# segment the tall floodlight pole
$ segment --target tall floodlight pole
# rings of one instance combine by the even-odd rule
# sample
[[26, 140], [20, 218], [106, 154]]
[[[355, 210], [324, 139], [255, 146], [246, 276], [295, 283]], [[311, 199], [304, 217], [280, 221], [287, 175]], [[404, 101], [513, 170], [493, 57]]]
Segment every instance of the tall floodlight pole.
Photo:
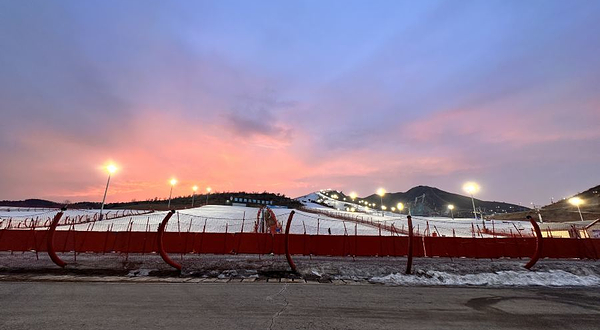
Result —
[[584, 203], [584, 202], [581, 198], [577, 197], [574, 197], [569, 199], [569, 203], [577, 207], [578, 212], [580, 216], [581, 221], [584, 221], [580, 208], [580, 205]]
[[106, 169], [108, 173], [108, 178], [104, 194], [103, 200], [101, 205], [101, 209], [99, 219], [102, 220], [103, 218], [103, 211], [105, 204], [105, 200], [106, 198], [109, 185], [111, 176], [113, 174], [117, 171], [117, 169], [116, 165], [112, 164], [107, 165], [106, 168]]
[[454, 218], [453, 211], [455, 207], [453, 207], [455, 206], [451, 204], [449, 205], [448, 206], [449, 211], [450, 209], [452, 220], [454, 220]]
[[[468, 182], [463, 185], [463, 190], [469, 194], [472, 200], [473, 211], [474, 217], [476, 221], [478, 220], [477, 216], [477, 212], [475, 207], [474, 198], [474, 194], [478, 192], [480, 188], [478, 184], [474, 182]], [[485, 223], [483, 217], [483, 213], [481, 217], [482, 218], [482, 222], [485, 229]]]
[[207, 187], [206, 189], [207, 193], [206, 198], [206, 205], [208, 205], [208, 201], [209, 195], [212, 189], [211, 187]]
[[170, 189], [169, 200], [168, 205], [168, 209], [170, 209], [172, 195], [173, 187], [176, 185], [177, 181], [175, 178], [172, 178], [170, 181], [171, 188]]
[[192, 199], [192, 204], [191, 206], [193, 209], [194, 205], [195, 195], [198, 189], [198, 187], [197, 186], [193, 186], [192, 188], [193, 192]]
[[386, 190], [383, 188], [379, 188], [376, 193], [380, 196], [381, 205], [381, 209], [382, 217], [384, 217], [384, 212], [383, 197], [386, 193]]

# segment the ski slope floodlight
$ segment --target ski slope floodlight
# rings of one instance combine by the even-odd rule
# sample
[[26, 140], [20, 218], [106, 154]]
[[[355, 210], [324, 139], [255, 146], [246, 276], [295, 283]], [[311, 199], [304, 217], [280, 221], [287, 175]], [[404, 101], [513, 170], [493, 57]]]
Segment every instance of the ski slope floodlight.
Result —
[[396, 211], [396, 208], [395, 207], [391, 207], [391, 211], [394, 212]]
[[400, 212], [401, 211], [404, 209], [404, 204], [400, 202], [400, 203], [397, 204], [397, 208]]
[[575, 206], [578, 206], [584, 203], [584, 202], [581, 198], [577, 197], [573, 197], [568, 200], [569, 203]]
[[[469, 194], [471, 196], [473, 209], [473, 214], [476, 221], [477, 219], [477, 212], [475, 206], [474, 198], [473, 195], [479, 191], [480, 187], [477, 183], [473, 182], [466, 182], [463, 186], [463, 190]], [[483, 228], [485, 228], [485, 223], [483, 220], [483, 213], [481, 217], [482, 221]]]
[[473, 182], [466, 182], [463, 186], [463, 190], [468, 193], [468, 194], [473, 195], [479, 191], [480, 190], [480, 186], [477, 183]]
[[104, 168], [106, 169], [108, 173], [108, 177], [106, 186], [103, 199], [102, 201], [100, 213], [99, 217], [101, 221], [103, 218], [103, 211], [108, 190], [111, 177], [111, 175], [115, 173], [118, 169], [116, 165], [112, 163], [110, 163]]
[[192, 197], [192, 202], [191, 206], [194, 207], [195, 197], [195, 195], [198, 189], [198, 186], [194, 185], [192, 188], [193, 192]]
[[357, 193], [355, 192], [351, 192], [349, 195], [352, 200], [355, 200], [357, 197]]
[[116, 165], [112, 163], [111, 163], [106, 166], [106, 170], [107, 170], [109, 174], [114, 174], [118, 169]]
[[171, 201], [172, 197], [173, 187], [177, 184], [177, 180], [174, 178], [173, 177], [170, 181], [171, 188], [170, 189], [168, 205], [168, 207], [166, 208], [170, 209]]
[[383, 188], [379, 188], [376, 193], [380, 196], [380, 198], [382, 209], [382, 216], [384, 216], [384, 214], [383, 210], [385, 210], [384, 208], [383, 201], [383, 197], [386, 193], [386, 190]]
[[212, 190], [212, 188], [211, 187], [207, 187], [206, 190], [209, 194]]
[[449, 208], [447, 209], [453, 210], [455, 208], [454, 205], [451, 204], [447, 206]]
[[581, 198], [577, 197], [573, 197], [568, 200], [569, 203], [577, 207], [580, 217], [581, 221], [584, 221], [584, 219], [581, 212], [580, 207], [584, 202]]

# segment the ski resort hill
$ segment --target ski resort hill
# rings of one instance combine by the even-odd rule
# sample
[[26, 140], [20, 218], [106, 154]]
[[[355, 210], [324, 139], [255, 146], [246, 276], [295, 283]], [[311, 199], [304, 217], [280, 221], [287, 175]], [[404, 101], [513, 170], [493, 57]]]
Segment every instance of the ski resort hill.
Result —
[[[365, 197], [352, 197], [336, 190], [322, 190], [297, 199], [305, 202], [309, 200], [315, 203], [335, 208], [339, 210], [348, 210], [352, 208], [363, 211], [371, 209], [381, 210], [381, 200], [388, 212], [397, 209], [398, 203], [402, 203], [405, 209], [403, 213], [408, 214], [409, 210], [411, 215], [431, 217], [438, 216], [450, 217], [451, 215], [448, 205], [454, 205], [453, 216], [468, 218], [473, 217], [473, 210], [471, 197], [447, 192], [434, 187], [422, 186], [417, 186], [405, 192], [387, 193], [382, 198], [375, 194]], [[479, 214], [486, 216], [499, 213], [509, 213], [529, 211], [529, 208], [509, 203], [493, 201], [486, 201], [475, 199], [476, 208]]]
[[[534, 211], [513, 213], [509, 214], [497, 214], [492, 217], [493, 219], [504, 220], [508, 220], [521, 219], [530, 213], [540, 214], [544, 222], [560, 222], [581, 221], [581, 217], [586, 221], [600, 219], [600, 184], [585, 191], [542, 207]], [[581, 216], [577, 207], [568, 202], [570, 198], [577, 197], [584, 202], [580, 206]]]

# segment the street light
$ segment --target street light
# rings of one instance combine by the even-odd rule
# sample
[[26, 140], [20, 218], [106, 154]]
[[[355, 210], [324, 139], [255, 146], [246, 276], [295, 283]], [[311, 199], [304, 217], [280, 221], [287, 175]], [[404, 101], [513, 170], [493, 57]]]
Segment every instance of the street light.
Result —
[[353, 202], [357, 197], [357, 193], [355, 192], [351, 192], [349, 195]]
[[577, 207], [580, 217], [581, 221], [584, 221], [580, 208], [580, 204], [581, 206], [584, 202], [581, 198], [577, 197], [573, 197], [568, 200], [570, 204], [571, 204]]
[[206, 189], [207, 193], [206, 198], [206, 205], [208, 205], [208, 198], [210, 193], [212, 189], [211, 187], [207, 187]]
[[194, 206], [194, 201], [196, 192], [198, 189], [198, 187], [197, 186], [193, 186], [192, 188], [193, 192], [192, 199], [192, 209]]
[[177, 180], [174, 178], [173, 177], [170, 181], [171, 188], [170, 191], [168, 206], [168, 209], [170, 209], [171, 200], [172, 196], [173, 187], [177, 184]]
[[382, 217], [384, 217], [383, 207], [383, 200], [382, 200], [384, 195], [386, 194], [386, 190], [383, 188], [379, 188], [376, 193], [380, 196], [381, 205], [382, 211]]
[[455, 206], [451, 204], [447, 206], [451, 213], [452, 220], [454, 220], [453, 211], [455, 207], [453, 207]]
[[[476, 221], [477, 219], [477, 215], [475, 207], [474, 199], [473, 195], [479, 191], [480, 187], [477, 183], [473, 182], [468, 182], [463, 185], [463, 190], [468, 193], [471, 197], [472, 200], [473, 212], [475, 219]], [[485, 228], [485, 223], [483, 223], [483, 224]], [[483, 215], [482, 217], [482, 222], [483, 220]]]
[[108, 188], [109, 186], [110, 179], [112, 174], [114, 174], [118, 169], [116, 165], [112, 163], [110, 163], [105, 168], [108, 173], [108, 178], [106, 186], [102, 203], [101, 208], [99, 219], [102, 220], [103, 218], [103, 211]]
[[400, 202], [399, 202], [396, 207], [397, 209], [400, 213], [402, 212], [404, 208], [404, 204]]

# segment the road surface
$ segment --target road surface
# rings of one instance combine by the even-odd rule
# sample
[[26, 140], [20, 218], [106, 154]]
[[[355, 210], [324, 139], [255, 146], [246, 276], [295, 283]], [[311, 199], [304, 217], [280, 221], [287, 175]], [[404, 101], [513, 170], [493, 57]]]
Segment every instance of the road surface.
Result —
[[60, 282], [0, 282], [0, 329], [272, 329], [547, 329], [600, 329], [600, 290], [596, 288], [482, 288], [448, 287], [390, 287], [378, 285], [291, 284], [282, 283], [128, 283]]

